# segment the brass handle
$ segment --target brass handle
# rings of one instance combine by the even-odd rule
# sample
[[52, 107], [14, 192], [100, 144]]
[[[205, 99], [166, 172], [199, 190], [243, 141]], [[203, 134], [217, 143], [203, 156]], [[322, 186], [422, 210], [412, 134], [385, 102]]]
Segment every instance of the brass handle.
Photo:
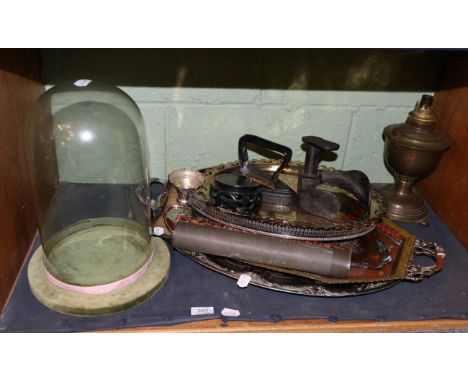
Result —
[[157, 218], [161, 215], [164, 205], [165, 205], [168, 194], [168, 187], [167, 183], [158, 178], [150, 178], [149, 181], [150, 186], [155, 183], [158, 183], [164, 186], [160, 194], [157, 199], [152, 199], [150, 196], [150, 206], [152, 217], [152, 222], [156, 221]]
[[[432, 242], [428, 242], [421, 240], [416, 240], [413, 248], [411, 257], [408, 265], [405, 280], [420, 281], [425, 278], [429, 277], [438, 272], [443, 268], [446, 255], [444, 248], [436, 243]], [[415, 263], [418, 256], [426, 256], [432, 258], [435, 262], [435, 264], [431, 266], [423, 266]]]

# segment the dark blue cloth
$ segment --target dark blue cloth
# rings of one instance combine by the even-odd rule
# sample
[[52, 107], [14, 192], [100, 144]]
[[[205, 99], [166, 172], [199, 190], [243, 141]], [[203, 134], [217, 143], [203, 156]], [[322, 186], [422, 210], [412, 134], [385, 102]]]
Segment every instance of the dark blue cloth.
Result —
[[[290, 319], [327, 318], [331, 321], [344, 320], [376, 320], [380, 321], [437, 319], [442, 318], [466, 319], [468, 314], [468, 252], [431, 210], [429, 216], [430, 227], [425, 228], [415, 224], [400, 224], [406, 229], [416, 234], [418, 238], [429, 241], [435, 241], [444, 246], [448, 254], [444, 269], [438, 274], [419, 283], [402, 282], [389, 289], [372, 294], [353, 297], [331, 298], [293, 295], [252, 286], [243, 289], [236, 286], [235, 280], [209, 270], [171, 249], [171, 266], [169, 278], [161, 290], [144, 304], [111, 316], [86, 318], [69, 316], [57, 313], [40, 304], [32, 295], [28, 285], [26, 267], [21, 273], [13, 295], [0, 321], [0, 331], [15, 332], [68, 332], [164, 325], [216, 318], [221, 318], [220, 311], [226, 307], [240, 310], [240, 317], [229, 319], [255, 321], [277, 321]], [[194, 306], [213, 306], [216, 314], [203, 316], [190, 316], [190, 308]]]

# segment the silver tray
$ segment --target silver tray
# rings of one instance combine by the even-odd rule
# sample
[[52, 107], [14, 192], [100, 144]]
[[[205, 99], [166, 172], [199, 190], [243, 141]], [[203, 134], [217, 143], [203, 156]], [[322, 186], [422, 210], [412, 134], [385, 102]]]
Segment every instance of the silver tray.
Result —
[[[205, 267], [234, 279], [238, 279], [243, 274], [248, 274], [251, 278], [250, 284], [272, 290], [301, 295], [321, 297], [339, 297], [363, 295], [384, 290], [393, 286], [402, 281], [409, 281], [418, 282], [439, 272], [444, 266], [445, 253], [443, 248], [436, 243], [427, 242], [416, 239], [412, 244], [407, 261], [401, 260], [401, 255], [404, 250], [405, 242], [401, 242], [394, 252], [398, 258], [394, 258], [394, 264], [403, 265], [402, 272], [392, 272], [391, 276], [379, 280], [370, 278], [368, 282], [362, 279], [357, 282], [345, 283], [330, 283], [325, 277], [321, 280], [280, 271], [229, 259], [205, 254], [180, 250], [179, 251], [194, 261]], [[424, 266], [417, 264], [417, 256], [428, 256], [434, 260], [434, 264], [430, 266]]]
[[[370, 208], [363, 207], [354, 196], [343, 189], [330, 185], [323, 185], [319, 186], [348, 200], [350, 207], [347, 212], [338, 214], [330, 218], [326, 218], [310, 214], [295, 206], [291, 207], [262, 205], [261, 209], [257, 213], [246, 216], [233, 211], [209, 205], [210, 192], [215, 176], [219, 174], [232, 172], [239, 167], [240, 162], [236, 161], [201, 170], [205, 177], [205, 182], [191, 197], [191, 207], [200, 214], [212, 220], [250, 232], [290, 239], [302, 240], [329, 241], [352, 239], [366, 234], [374, 229], [384, 212], [382, 197], [373, 189], [371, 199]], [[293, 161], [280, 173], [279, 179], [297, 192], [297, 181], [299, 172], [303, 166], [303, 162]], [[249, 163], [249, 167], [255, 167], [265, 172], [274, 173], [281, 162], [277, 160], [253, 160]]]

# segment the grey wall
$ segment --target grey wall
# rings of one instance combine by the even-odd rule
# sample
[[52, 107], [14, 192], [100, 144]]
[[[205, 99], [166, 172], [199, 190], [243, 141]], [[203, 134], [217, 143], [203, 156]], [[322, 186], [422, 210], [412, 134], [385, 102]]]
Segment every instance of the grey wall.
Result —
[[341, 144], [336, 160], [326, 164], [341, 169], [362, 169], [375, 182], [387, 182], [392, 178], [383, 165], [383, 144], [381, 133], [386, 124], [402, 122], [422, 93], [436, 88], [441, 62], [441, 52], [366, 50], [108, 50], [43, 50], [44, 81], [49, 85], [68, 79], [89, 78], [117, 84], [136, 101], [144, 117], [150, 149], [150, 172], [152, 176], [164, 177], [172, 170], [180, 167], [201, 168], [236, 159], [238, 138], [245, 133], [252, 133], [289, 146], [294, 150], [294, 159], [303, 159], [305, 154], [300, 148], [302, 135], [318, 135]]

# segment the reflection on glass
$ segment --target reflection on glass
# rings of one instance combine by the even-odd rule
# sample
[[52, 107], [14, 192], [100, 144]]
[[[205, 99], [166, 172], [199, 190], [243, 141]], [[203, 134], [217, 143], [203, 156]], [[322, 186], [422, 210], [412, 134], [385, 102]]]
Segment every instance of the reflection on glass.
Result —
[[80, 133], [80, 137], [83, 143], [84, 142], [88, 142], [92, 140], [93, 139], [93, 135], [91, 131], [86, 130], [81, 132]]

